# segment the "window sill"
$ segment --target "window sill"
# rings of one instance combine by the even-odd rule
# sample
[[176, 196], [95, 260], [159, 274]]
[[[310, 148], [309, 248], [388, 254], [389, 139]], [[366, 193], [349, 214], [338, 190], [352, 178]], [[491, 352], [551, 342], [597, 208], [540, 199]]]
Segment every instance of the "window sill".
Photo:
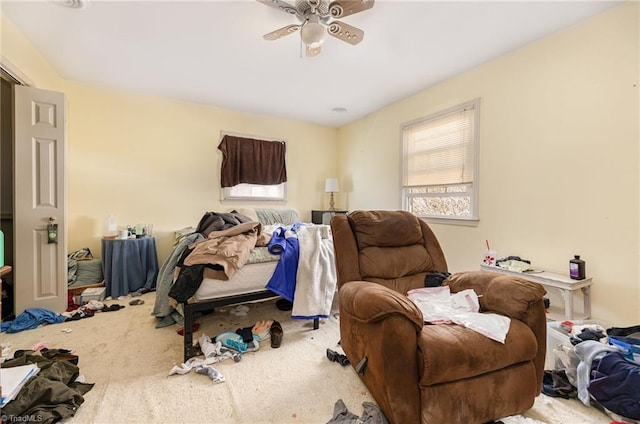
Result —
[[433, 217], [419, 216], [417, 217], [423, 220], [430, 224], [434, 224], [451, 225], [460, 226], [477, 227], [479, 222], [479, 218], [441, 218]]
[[284, 203], [288, 202], [286, 198], [279, 198], [257, 197], [227, 197], [220, 200], [223, 203], [230, 203], [238, 201], [243, 202], [253, 202], [255, 201], [263, 203], [265, 202]]

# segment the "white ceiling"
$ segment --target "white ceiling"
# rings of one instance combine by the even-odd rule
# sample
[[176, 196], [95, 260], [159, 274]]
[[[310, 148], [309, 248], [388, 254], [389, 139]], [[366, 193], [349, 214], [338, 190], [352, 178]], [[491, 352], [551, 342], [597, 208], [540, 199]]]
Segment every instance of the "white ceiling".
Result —
[[[589, 17], [617, 4], [613, 1], [424, 1], [376, 0], [373, 9], [340, 19], [365, 31], [364, 39], [359, 45], [353, 46], [328, 36], [320, 55], [314, 58], [301, 57], [299, 32], [275, 41], [263, 41], [262, 35], [289, 24], [299, 23], [295, 17], [252, 0], [166, 1], [128, 1], [90, 0], [83, 9], [69, 9], [51, 1], [1, 0], [2, 14], [9, 18], [44, 56], [63, 78], [249, 112], [338, 127], [446, 79]], [[331, 111], [335, 107], [348, 108], [346, 112]]]

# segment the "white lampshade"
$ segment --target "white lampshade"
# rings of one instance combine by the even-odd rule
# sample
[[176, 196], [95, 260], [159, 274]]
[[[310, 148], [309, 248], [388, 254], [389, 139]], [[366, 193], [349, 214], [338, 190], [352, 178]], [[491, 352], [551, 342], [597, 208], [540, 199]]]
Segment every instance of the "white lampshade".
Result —
[[318, 22], [309, 21], [305, 23], [302, 27], [301, 32], [301, 37], [306, 46], [310, 48], [316, 48], [320, 47], [326, 37], [327, 33], [326, 27]]
[[325, 182], [325, 192], [330, 193], [334, 193], [339, 191], [338, 180], [337, 178], [327, 178]]

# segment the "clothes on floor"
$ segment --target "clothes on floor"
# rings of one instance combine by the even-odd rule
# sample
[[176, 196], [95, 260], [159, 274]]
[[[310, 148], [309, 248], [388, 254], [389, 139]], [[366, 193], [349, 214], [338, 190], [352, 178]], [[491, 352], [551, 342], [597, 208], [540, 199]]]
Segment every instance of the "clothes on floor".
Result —
[[234, 332], [227, 331], [229, 332], [223, 332], [215, 336], [215, 341], [221, 343], [225, 347], [235, 350], [240, 353], [251, 352], [257, 351], [260, 345], [258, 341], [255, 339], [248, 343], [244, 342], [242, 336]]
[[628, 327], [612, 327], [607, 329], [606, 331], [609, 336], [632, 336], [636, 335], [636, 338], [640, 338], [640, 325], [636, 325]]
[[378, 406], [371, 402], [363, 402], [363, 414], [359, 417], [348, 410], [341, 398], [334, 404], [334, 412], [332, 417], [326, 424], [390, 424]]
[[182, 375], [189, 373], [193, 368], [196, 373], [208, 375], [212, 379], [214, 383], [220, 383], [225, 381], [224, 375], [210, 365], [228, 359], [233, 359], [235, 363], [241, 360], [240, 354], [236, 351], [225, 346], [220, 342], [213, 342], [206, 334], [202, 334], [198, 340], [204, 359], [193, 357], [188, 360], [179, 366], [175, 366], [170, 370], [169, 375], [179, 374]]
[[223, 345], [223, 343], [218, 341], [212, 341], [206, 334], [202, 334], [199, 338], [198, 341], [200, 348], [206, 360], [206, 364], [218, 362], [231, 358], [236, 362], [240, 362], [241, 357], [238, 351]]
[[[580, 340], [571, 347], [571, 352], [579, 362], [574, 368], [575, 374], [575, 394], [572, 390], [572, 383], [569, 374], [570, 369], [562, 370], [544, 371], [542, 392], [548, 396], [570, 398], [577, 394], [578, 399], [587, 406], [595, 403], [611, 416], [619, 416], [632, 422], [640, 419], [640, 365], [627, 355], [625, 350], [614, 344], [606, 344], [599, 336], [600, 328], [579, 328], [568, 321], [561, 324], [575, 334], [571, 337]], [[613, 332], [621, 334], [634, 334], [639, 326], [623, 328], [615, 328]], [[583, 341], [576, 336], [587, 334], [587, 340]], [[590, 333], [595, 333], [594, 341], [588, 338]]]
[[67, 318], [62, 315], [43, 308], [28, 308], [19, 315], [12, 321], [4, 322], [0, 325], [0, 332], [14, 333], [29, 329], [33, 329], [42, 324], [51, 324], [64, 322]]
[[169, 375], [179, 374], [182, 375], [189, 373], [193, 368], [196, 373], [208, 375], [214, 383], [220, 383], [225, 382], [225, 378], [223, 374], [208, 364], [205, 360], [194, 357], [192, 357], [180, 366], [175, 366], [170, 370]]
[[628, 418], [636, 420], [640, 420], [640, 365], [627, 361], [620, 352], [610, 352], [600, 359], [597, 365], [592, 372], [592, 378], [588, 387], [588, 391], [601, 405], [614, 412]]
[[69, 361], [48, 359], [39, 355], [26, 354], [17, 358], [6, 361], [0, 365], [3, 368], [35, 364], [40, 368], [40, 372], [25, 383], [17, 396], [2, 409], [3, 421], [6, 416], [9, 422], [15, 422], [53, 423], [73, 416], [84, 401], [84, 395], [93, 388], [93, 384], [80, 383], [76, 381], [79, 375], [79, 368]]
[[592, 366], [593, 361], [603, 356], [608, 352], [614, 351], [618, 350], [615, 347], [594, 341], [587, 340], [575, 346], [575, 352], [580, 360], [580, 362], [577, 367], [577, 384], [578, 398], [587, 406], [589, 406], [590, 402], [589, 394], [587, 390], [589, 383]]
[[552, 397], [558, 397], [566, 399], [575, 398], [577, 397], [577, 391], [576, 387], [572, 385], [568, 378], [565, 370], [544, 370], [542, 392], [546, 395]]

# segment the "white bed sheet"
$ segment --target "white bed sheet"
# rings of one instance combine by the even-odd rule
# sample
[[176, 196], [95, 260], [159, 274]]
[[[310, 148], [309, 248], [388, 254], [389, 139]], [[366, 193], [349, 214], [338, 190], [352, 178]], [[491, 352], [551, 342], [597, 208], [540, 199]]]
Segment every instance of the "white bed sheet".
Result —
[[265, 290], [268, 283], [278, 263], [276, 260], [267, 262], [247, 264], [240, 268], [230, 280], [221, 280], [204, 278], [199, 288], [194, 295], [195, 301], [202, 301], [226, 296], [244, 294]]

